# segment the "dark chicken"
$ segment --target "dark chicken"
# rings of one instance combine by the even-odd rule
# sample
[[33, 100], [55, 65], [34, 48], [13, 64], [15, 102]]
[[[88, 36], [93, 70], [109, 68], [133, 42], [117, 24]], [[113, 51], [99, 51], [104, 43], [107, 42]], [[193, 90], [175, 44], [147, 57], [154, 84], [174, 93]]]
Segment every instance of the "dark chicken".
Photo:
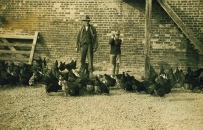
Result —
[[70, 71], [73, 69], [76, 69], [77, 61], [72, 60], [71, 62], [65, 65], [65, 68]]
[[45, 89], [47, 93], [52, 92], [57, 92], [57, 91], [62, 89], [62, 87], [58, 84], [59, 80], [60, 79], [56, 78], [52, 71], [53, 70], [49, 70], [47, 73], [47, 75], [46, 73], [43, 80], [45, 81], [43, 81], [45, 85]]
[[29, 80], [30, 78], [33, 74], [31, 69], [31, 65], [25, 64], [27, 63], [22, 63], [20, 67], [20, 71], [19, 78], [20, 83], [24, 85], [29, 85]]
[[116, 85], [116, 80], [109, 75], [105, 74], [104, 73], [104, 77], [106, 81], [106, 84], [108, 87], [112, 87]]
[[202, 76], [203, 68], [200, 68], [194, 71], [189, 67], [188, 66], [187, 73], [185, 76], [185, 83], [189, 85], [189, 89], [192, 90], [195, 88], [200, 88], [200, 90], [202, 86], [201, 82]]
[[62, 71], [66, 69], [66, 67], [65, 62], [60, 61], [60, 63], [59, 67], [58, 67], [60, 71]]
[[170, 68], [167, 74], [167, 79], [168, 79], [171, 86], [173, 86], [177, 83], [174, 75], [173, 72], [172, 68]]
[[94, 86], [98, 86], [100, 88], [101, 92], [101, 93], [105, 93], [109, 94], [109, 88], [105, 85], [107, 84], [105, 84], [99, 80], [99, 79], [96, 75], [95, 80]]
[[78, 84], [74, 82], [64, 81], [63, 83], [64, 91], [66, 95], [74, 96], [78, 96], [80, 93], [80, 89], [79, 84]]

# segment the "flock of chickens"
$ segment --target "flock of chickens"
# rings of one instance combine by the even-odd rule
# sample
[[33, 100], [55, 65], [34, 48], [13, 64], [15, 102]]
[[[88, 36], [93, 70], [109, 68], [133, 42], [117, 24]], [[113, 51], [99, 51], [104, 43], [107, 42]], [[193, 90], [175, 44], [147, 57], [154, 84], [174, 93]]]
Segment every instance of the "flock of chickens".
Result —
[[148, 80], [143, 77], [141, 81], [137, 80], [134, 76], [130, 75], [126, 72], [124, 72], [113, 77], [107, 74], [100, 75], [96, 75], [90, 78], [89, 76], [88, 69], [86, 69], [85, 74], [81, 74], [76, 71], [76, 61], [72, 60], [70, 63], [60, 62], [56, 60], [51, 67], [47, 67], [46, 59], [38, 59], [33, 61], [33, 65], [24, 64], [26, 63], [15, 64], [12, 62], [0, 61], [0, 86], [7, 85], [7, 84], [12, 85], [22, 84], [23, 85], [33, 85], [39, 83], [45, 84], [45, 89], [47, 93], [54, 92], [63, 91], [66, 95], [75, 96], [80, 95], [85, 93], [92, 94], [109, 94], [110, 88], [116, 86], [126, 91], [140, 92], [144, 92], [148, 94], [162, 97], [166, 94], [170, 93], [172, 88], [178, 84], [183, 87], [183, 86], [187, 86], [186, 90], [187, 89], [192, 90], [197, 89], [201, 91], [203, 90], [203, 77], [202, 73], [203, 71], [203, 67], [193, 71], [189, 66], [186, 74], [184, 74], [182, 70], [176, 69], [174, 74], [172, 68], [166, 73], [162, 66], [159, 73], [157, 74], [151, 65], [150, 74]]

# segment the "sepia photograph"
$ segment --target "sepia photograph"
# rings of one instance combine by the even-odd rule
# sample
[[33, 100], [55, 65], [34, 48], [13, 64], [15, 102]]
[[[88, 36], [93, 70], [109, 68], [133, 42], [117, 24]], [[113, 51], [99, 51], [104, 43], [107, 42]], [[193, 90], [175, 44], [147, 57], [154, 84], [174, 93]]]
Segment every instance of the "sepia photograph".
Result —
[[203, 0], [0, 0], [0, 130], [203, 130]]

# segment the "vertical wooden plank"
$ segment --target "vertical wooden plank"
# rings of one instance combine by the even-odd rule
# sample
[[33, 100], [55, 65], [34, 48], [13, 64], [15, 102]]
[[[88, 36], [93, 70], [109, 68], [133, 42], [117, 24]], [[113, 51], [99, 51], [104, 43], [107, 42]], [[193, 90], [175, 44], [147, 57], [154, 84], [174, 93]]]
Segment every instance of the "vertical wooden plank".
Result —
[[152, 4], [152, 0], [146, 0], [145, 11], [145, 19], [146, 17], [145, 22], [145, 78], [148, 79], [149, 79], [150, 73], [150, 49], [151, 43], [150, 45], [151, 37], [151, 18]]
[[33, 59], [34, 55], [34, 52], [37, 40], [38, 34], [38, 32], [35, 32], [35, 33], [32, 46], [30, 56], [28, 63], [28, 64], [32, 64]]

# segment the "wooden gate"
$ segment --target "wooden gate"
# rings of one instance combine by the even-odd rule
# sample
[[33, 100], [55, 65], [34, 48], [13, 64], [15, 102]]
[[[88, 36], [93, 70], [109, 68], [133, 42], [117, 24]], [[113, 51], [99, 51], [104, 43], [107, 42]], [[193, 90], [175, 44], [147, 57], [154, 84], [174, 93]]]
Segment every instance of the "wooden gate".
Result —
[[38, 32], [34, 32], [36, 33], [33, 35], [0, 35], [0, 60], [11, 61], [24, 62], [30, 64], [32, 64], [33, 59], [34, 55], [35, 48], [38, 36]]

